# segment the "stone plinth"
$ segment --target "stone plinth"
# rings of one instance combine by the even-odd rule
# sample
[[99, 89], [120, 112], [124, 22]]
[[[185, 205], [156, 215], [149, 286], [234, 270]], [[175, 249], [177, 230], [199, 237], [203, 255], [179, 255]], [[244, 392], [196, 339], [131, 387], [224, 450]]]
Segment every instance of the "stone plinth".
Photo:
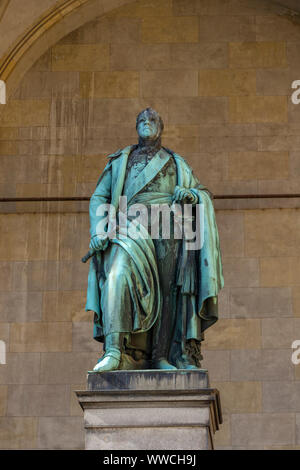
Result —
[[138, 371], [117, 371], [101, 373], [89, 373], [87, 380], [87, 390], [76, 392], [80, 404], [84, 411], [84, 418], [86, 449], [111, 450], [188, 450], [213, 449], [213, 436], [222, 421], [220, 401], [218, 391], [209, 387], [208, 375], [206, 370], [180, 370], [172, 371], [140, 370]]

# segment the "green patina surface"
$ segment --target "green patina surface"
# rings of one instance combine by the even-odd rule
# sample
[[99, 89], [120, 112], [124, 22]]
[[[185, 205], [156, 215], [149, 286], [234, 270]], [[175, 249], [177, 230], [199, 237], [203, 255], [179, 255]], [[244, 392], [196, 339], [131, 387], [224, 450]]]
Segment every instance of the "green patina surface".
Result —
[[[153, 204], [165, 204], [170, 207], [174, 199], [179, 203], [191, 203], [194, 219], [201, 205], [203, 209], [202, 227], [204, 243], [201, 249], [188, 250], [187, 240], [174, 238], [174, 219], [170, 217], [170, 236], [167, 240], [162, 236], [153, 240], [150, 235], [150, 225], [139, 225], [143, 238], [122, 237], [122, 229], [110, 240], [100, 242], [90, 264], [86, 309], [95, 311], [94, 338], [99, 341], [104, 341], [106, 354], [118, 357], [118, 349], [122, 354], [117, 368], [130, 369], [150, 367], [164, 368], [158, 360], [163, 359], [174, 368], [199, 368], [201, 355], [200, 347], [204, 331], [218, 320], [217, 296], [224, 283], [223, 278], [218, 232], [210, 193], [196, 178], [187, 162], [176, 153], [160, 145], [161, 127], [157, 117], [152, 126], [157, 131], [153, 139], [146, 139], [141, 128], [137, 125], [140, 141], [138, 146], [129, 146], [111, 156], [99, 180], [90, 202], [90, 225], [91, 239], [95, 240], [99, 231], [99, 224], [105, 216], [96, 211], [101, 204], [112, 204], [117, 214], [122, 195], [127, 197], [127, 211], [135, 204], [143, 204], [150, 215]], [[140, 221], [137, 215], [127, 216], [126, 227], [127, 232], [133, 220]], [[107, 231], [111, 230], [109, 221]], [[94, 241], [90, 247], [96, 247]]]

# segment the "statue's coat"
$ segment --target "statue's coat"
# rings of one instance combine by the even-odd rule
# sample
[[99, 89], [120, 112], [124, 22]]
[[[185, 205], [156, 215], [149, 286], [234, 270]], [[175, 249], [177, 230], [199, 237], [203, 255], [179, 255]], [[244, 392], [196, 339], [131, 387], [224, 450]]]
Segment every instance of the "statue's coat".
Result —
[[[204, 242], [201, 250], [193, 251], [186, 251], [184, 239], [182, 243], [182, 252], [181, 261], [178, 266], [177, 284], [180, 290], [182, 299], [181, 308], [189, 310], [189, 304], [193, 305], [200, 322], [201, 333], [218, 320], [217, 294], [224, 284], [218, 233], [213, 205], [209, 193], [193, 174], [192, 169], [182, 157], [168, 149], [162, 148], [150, 162], [132, 186], [131, 198], [143, 189], [157, 174], [168, 160], [172, 156], [176, 164], [177, 176], [177, 185], [191, 190], [198, 195], [199, 199], [204, 206]], [[131, 240], [130, 238], [123, 240], [117, 238], [111, 241], [123, 247], [136, 262], [136, 274], [141, 280], [141, 285], [137, 286], [139, 301], [143, 303], [143, 307], [146, 314], [136, 322], [134, 332], [148, 331], [153, 325], [160, 312], [162, 302], [157, 269], [155, 265], [155, 253], [152, 240]], [[99, 205], [105, 203], [111, 203], [118, 211], [119, 199], [122, 194], [125, 180], [128, 157], [135, 146], [130, 146], [109, 156], [110, 159], [98, 181], [96, 189], [90, 200], [90, 209], [91, 237], [95, 236], [97, 232], [96, 226], [101, 218], [95, 214]], [[88, 283], [86, 310], [95, 311], [94, 332], [95, 339], [103, 341], [103, 331], [101, 305], [101, 289], [97, 272], [104, 253], [99, 251], [90, 264]], [[141, 289], [142, 284], [147, 286], [145, 296], [145, 289]]]

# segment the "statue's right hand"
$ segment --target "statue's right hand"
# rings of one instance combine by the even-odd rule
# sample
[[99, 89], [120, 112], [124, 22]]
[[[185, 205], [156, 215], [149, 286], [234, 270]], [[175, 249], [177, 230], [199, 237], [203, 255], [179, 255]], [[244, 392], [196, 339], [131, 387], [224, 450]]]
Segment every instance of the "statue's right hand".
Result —
[[89, 247], [90, 250], [97, 251], [103, 251], [107, 248], [108, 244], [108, 238], [106, 238], [104, 239], [96, 235], [97, 236], [92, 237]]

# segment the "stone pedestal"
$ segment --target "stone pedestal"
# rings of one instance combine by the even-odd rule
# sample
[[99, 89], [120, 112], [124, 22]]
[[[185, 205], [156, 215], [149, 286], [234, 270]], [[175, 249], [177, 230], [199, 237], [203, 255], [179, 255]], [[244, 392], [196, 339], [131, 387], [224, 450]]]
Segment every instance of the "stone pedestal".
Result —
[[178, 370], [174, 371], [140, 370], [138, 371], [117, 371], [101, 373], [89, 373], [87, 380], [87, 390], [76, 392], [80, 404], [84, 411], [84, 418], [86, 449], [111, 450], [188, 450], [213, 449], [213, 435], [222, 421], [220, 401], [218, 391], [209, 387], [208, 375], [206, 370]]

